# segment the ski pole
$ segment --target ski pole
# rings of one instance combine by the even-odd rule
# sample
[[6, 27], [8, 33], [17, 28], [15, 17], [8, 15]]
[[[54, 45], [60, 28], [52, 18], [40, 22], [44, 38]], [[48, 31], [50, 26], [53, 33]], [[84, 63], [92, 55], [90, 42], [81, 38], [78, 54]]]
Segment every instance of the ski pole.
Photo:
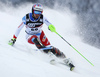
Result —
[[95, 66], [86, 58], [76, 49], [68, 42], [59, 34], [55, 31], [54, 32], [58, 35], [69, 45], [76, 51], [86, 60], [93, 66]]

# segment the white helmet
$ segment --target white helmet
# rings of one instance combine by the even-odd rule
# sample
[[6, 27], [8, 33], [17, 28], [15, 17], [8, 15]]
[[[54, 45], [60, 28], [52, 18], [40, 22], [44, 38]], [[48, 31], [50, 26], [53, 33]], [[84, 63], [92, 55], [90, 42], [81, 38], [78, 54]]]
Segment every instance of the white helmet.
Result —
[[32, 8], [32, 14], [42, 14], [43, 12], [43, 8], [41, 4], [37, 3], [33, 5]]

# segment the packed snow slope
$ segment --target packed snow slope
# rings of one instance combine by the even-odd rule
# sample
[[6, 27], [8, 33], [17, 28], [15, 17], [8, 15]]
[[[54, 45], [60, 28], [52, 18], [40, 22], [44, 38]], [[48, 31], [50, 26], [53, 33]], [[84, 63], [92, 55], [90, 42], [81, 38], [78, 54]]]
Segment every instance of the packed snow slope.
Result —
[[81, 56], [73, 49], [66, 43], [57, 35], [54, 33], [50, 32], [45, 24], [44, 25], [42, 29], [43, 29], [45, 33], [52, 45], [58, 48], [65, 53], [68, 58], [72, 58], [71, 59], [76, 67], [75, 67], [74, 71], [71, 72], [67, 66], [65, 66], [58, 64], [53, 65], [49, 63], [50, 59], [49, 55], [47, 55], [43, 53], [38, 50], [36, 52], [36, 48], [34, 45], [28, 44], [25, 38], [25, 26], [20, 33], [15, 45], [13, 46], [8, 45], [8, 42], [12, 37], [16, 29], [19, 25], [21, 22], [22, 17], [27, 13], [30, 12], [30, 7], [32, 6], [30, 6], [25, 9], [18, 8], [16, 11], [14, 8], [7, 9], [6, 12], [2, 12], [0, 11], [0, 51], [0, 77], [100, 77], [100, 72], [99, 74], [100, 68], [100, 50], [86, 44], [81, 41], [79, 37], [75, 34], [77, 28], [76, 27], [76, 23], [79, 23], [77, 22], [76, 21], [76, 16], [73, 14], [67, 11], [68, 12], [61, 12], [54, 10], [53, 10], [46, 8], [44, 10], [44, 14], [48, 19], [56, 28], [57, 32], [60, 34], [70, 43], [81, 53], [91, 62], [95, 65], [93, 66], [90, 64]]

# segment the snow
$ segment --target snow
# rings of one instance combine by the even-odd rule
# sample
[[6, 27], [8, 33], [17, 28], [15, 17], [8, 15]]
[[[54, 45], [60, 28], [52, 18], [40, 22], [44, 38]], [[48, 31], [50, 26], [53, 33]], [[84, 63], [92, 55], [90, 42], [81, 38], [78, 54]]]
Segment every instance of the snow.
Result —
[[[82, 42], [80, 38], [76, 35], [75, 30], [76, 32], [76, 16], [73, 14], [69, 12], [61, 12], [54, 10], [46, 8], [44, 10], [44, 14], [53, 25], [55, 25], [57, 32], [60, 34], [82, 54], [91, 62], [95, 65], [93, 66], [89, 63], [81, 56], [71, 47], [56, 34], [52, 32], [49, 31], [46, 25], [43, 26], [43, 29], [46, 35], [50, 41], [52, 45], [58, 48], [65, 53], [68, 58], [72, 58], [71, 59], [76, 67], [75, 67], [74, 71], [70, 71], [68, 67], [61, 65], [58, 64], [54, 65], [53, 65], [49, 63], [50, 59], [49, 55], [43, 53], [38, 50], [35, 49], [37, 48], [33, 45], [27, 43], [25, 37], [25, 28], [22, 29], [16, 43], [13, 47], [8, 45], [8, 42], [12, 37], [18, 25], [19, 25], [24, 14], [29, 12], [29, 7], [31, 6], [27, 6], [27, 7], [28, 11], [19, 9], [16, 10], [18, 11], [13, 11], [10, 8], [10, 13], [6, 12], [1, 12], [0, 10], [0, 24], [1, 22], [0, 29], [0, 37], [1, 35], [0, 42], [0, 77], [100, 77], [100, 72], [99, 74], [100, 68], [100, 49], [95, 48], [86, 44]], [[11, 12], [11, 10], [12, 11], [12, 15]]]

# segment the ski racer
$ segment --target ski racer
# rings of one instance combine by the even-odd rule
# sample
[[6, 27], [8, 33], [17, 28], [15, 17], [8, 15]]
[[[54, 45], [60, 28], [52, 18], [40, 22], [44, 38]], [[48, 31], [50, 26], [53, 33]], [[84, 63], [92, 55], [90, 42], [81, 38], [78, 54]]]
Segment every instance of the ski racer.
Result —
[[[55, 30], [55, 28], [47, 19], [47, 17], [46, 19], [42, 13], [43, 13], [43, 8], [41, 4], [37, 3], [33, 5], [32, 8], [32, 13], [29, 13], [25, 15], [22, 19], [22, 22], [18, 27], [14, 35], [13, 36], [13, 37], [9, 42], [10, 45], [14, 45], [19, 34], [22, 28], [25, 26], [26, 28], [25, 33], [26, 31], [26, 36], [27, 42], [34, 45], [40, 50], [41, 50], [46, 53], [51, 52], [56, 56], [60, 58], [66, 58], [65, 54], [62, 52], [57, 48], [53, 46], [51, 46], [51, 45], [43, 30], [41, 29], [44, 23], [48, 26], [48, 29], [52, 32], [56, 31]], [[70, 62], [67, 58], [67, 64], [72, 68], [69, 70], [72, 70], [74, 66], [71, 62], [71, 60]]]

